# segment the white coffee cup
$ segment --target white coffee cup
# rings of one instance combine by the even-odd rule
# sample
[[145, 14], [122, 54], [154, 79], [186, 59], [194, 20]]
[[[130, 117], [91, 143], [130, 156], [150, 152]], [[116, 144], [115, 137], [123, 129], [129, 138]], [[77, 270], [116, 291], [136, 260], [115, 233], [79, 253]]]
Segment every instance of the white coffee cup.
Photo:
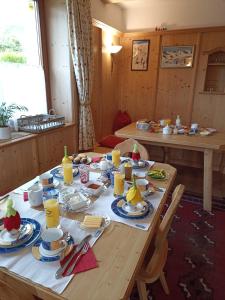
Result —
[[149, 186], [149, 181], [146, 179], [136, 179], [136, 184], [138, 188], [141, 192], [144, 192], [148, 190]]
[[40, 175], [39, 178], [41, 183], [43, 187], [48, 187], [53, 185], [53, 175], [49, 173], [44, 173]]
[[197, 129], [198, 131], [198, 124], [196, 123], [192, 123], [191, 125], [191, 129], [196, 131]]
[[61, 229], [57, 228], [48, 228], [43, 231], [41, 236], [42, 240], [42, 244], [41, 242], [42, 247], [45, 251], [49, 251], [49, 255], [51, 251], [57, 252], [62, 250], [66, 247], [67, 243], [66, 242], [63, 238], [63, 232]]
[[43, 202], [43, 187], [38, 184], [34, 184], [27, 190], [28, 194], [28, 199], [31, 206], [34, 207], [40, 206]]

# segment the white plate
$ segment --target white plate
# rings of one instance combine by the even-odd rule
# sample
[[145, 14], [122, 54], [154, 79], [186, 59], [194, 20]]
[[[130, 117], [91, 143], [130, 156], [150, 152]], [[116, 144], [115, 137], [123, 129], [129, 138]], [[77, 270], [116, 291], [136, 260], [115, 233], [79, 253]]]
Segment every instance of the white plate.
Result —
[[53, 182], [53, 184], [43, 186], [44, 191], [46, 189], [54, 188], [58, 188], [60, 184], [60, 181], [56, 179], [54, 179]]

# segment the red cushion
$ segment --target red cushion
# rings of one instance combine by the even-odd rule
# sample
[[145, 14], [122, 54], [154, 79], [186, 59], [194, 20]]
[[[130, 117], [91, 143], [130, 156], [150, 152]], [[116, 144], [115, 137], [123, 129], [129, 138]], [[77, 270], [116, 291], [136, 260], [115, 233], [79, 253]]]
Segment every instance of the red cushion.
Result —
[[119, 110], [114, 120], [113, 127], [113, 132], [114, 132], [128, 125], [132, 122], [130, 117], [128, 113], [125, 111], [123, 112]]
[[125, 139], [120, 138], [114, 135], [109, 135], [105, 137], [98, 143], [102, 146], [105, 147], [113, 148], [118, 144], [124, 141]]

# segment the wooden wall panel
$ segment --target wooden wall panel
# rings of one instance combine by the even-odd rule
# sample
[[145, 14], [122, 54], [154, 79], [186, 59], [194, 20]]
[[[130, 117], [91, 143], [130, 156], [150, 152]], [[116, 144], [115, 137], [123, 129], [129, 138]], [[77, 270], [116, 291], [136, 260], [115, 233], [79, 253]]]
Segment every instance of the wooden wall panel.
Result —
[[2, 147], [0, 149], [0, 194], [7, 193], [12, 187], [14, 188], [24, 183], [34, 177], [38, 174], [38, 163], [36, 141], [34, 138], [31, 138], [18, 143], [15, 143], [10, 146]]
[[94, 64], [93, 85], [91, 104], [92, 111], [94, 124], [96, 139], [98, 141], [101, 139], [102, 135], [102, 83], [100, 79], [101, 78], [102, 58], [102, 32], [101, 28], [93, 27], [93, 46]]
[[117, 44], [119, 43], [119, 38], [104, 30], [94, 27], [93, 32], [94, 58], [94, 78], [92, 95], [91, 104], [94, 122], [96, 138], [97, 141], [101, 140], [101, 138], [111, 133], [112, 135], [113, 121], [118, 110], [118, 102], [117, 98], [115, 94], [118, 84], [118, 65], [117, 54], [111, 55], [108, 50], [107, 46], [112, 43]]
[[64, 155], [64, 145], [67, 145], [69, 155], [70, 154], [74, 153], [75, 145], [75, 139], [74, 137], [75, 133], [75, 129], [73, 125], [72, 127], [60, 128], [51, 132], [47, 132], [44, 134], [37, 136], [37, 140], [39, 159], [39, 173], [42, 173], [59, 164], [60, 164]]
[[[177, 115], [180, 115], [183, 124], [188, 124], [190, 120], [190, 116], [192, 105], [192, 93], [194, 86], [193, 78], [195, 75], [197, 63], [195, 60], [192, 68], [159, 68], [159, 72], [157, 100], [155, 119], [169, 118], [168, 117], [175, 121]], [[162, 36], [162, 41], [161, 46], [188, 45], [194, 45], [196, 49], [198, 41], [198, 33], [192, 33], [194, 34], [188, 33], [190, 34], [174, 34]]]
[[64, 144], [68, 146], [68, 151], [70, 154], [74, 153], [76, 142], [74, 136], [76, 128], [75, 124], [68, 124], [63, 127], [40, 134], [32, 134], [20, 139], [0, 144], [0, 196], [14, 189], [42, 173], [59, 164], [61, 161], [64, 154], [63, 148]]
[[[119, 108], [122, 110], [126, 110], [134, 121], [143, 118], [154, 119], [154, 115], [156, 95], [157, 72], [158, 68], [158, 60], [159, 46], [160, 36], [157, 36], [149, 34], [144, 36], [145, 37], [135, 35], [134, 37], [130, 36], [121, 38], [121, 44], [123, 48], [119, 56], [118, 77], [118, 85], [116, 89], [117, 93], [116, 96], [119, 101]], [[148, 69], [147, 71], [131, 71], [132, 47], [132, 41], [140, 39], [150, 39], [150, 51]]]
[[218, 94], [202, 93], [204, 88], [205, 78], [207, 63], [207, 56], [205, 51], [209, 51], [218, 47], [225, 47], [225, 29], [224, 32], [206, 32], [202, 34], [200, 53], [199, 62], [199, 68], [197, 76], [196, 85], [192, 118], [193, 121], [198, 123], [202, 126], [215, 128], [221, 131], [225, 131], [225, 125], [224, 121], [225, 111], [225, 94]]

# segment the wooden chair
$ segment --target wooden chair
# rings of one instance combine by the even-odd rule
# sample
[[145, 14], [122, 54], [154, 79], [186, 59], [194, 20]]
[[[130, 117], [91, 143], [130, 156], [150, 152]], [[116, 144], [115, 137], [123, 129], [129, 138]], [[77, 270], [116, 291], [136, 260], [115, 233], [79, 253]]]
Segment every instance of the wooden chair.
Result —
[[159, 279], [163, 288], [164, 292], [168, 295], [169, 293], [169, 289], [165, 277], [163, 270], [167, 259], [168, 248], [168, 244], [167, 235], [171, 225], [174, 216], [184, 191], [184, 186], [180, 184], [175, 189], [172, 196], [172, 201], [163, 218], [156, 233], [153, 256], [151, 256], [150, 261], [145, 264], [140, 271], [136, 279], [138, 290], [140, 300], [147, 300], [146, 283], [152, 283]]
[[149, 160], [149, 154], [146, 148], [138, 142], [135, 140], [130, 138], [130, 139], [125, 140], [125, 141], [118, 144], [113, 148], [115, 149], [119, 149], [121, 152], [121, 156], [126, 156], [127, 153], [132, 152], [134, 144], [137, 144], [139, 152], [140, 152], [141, 159], [148, 160]]

